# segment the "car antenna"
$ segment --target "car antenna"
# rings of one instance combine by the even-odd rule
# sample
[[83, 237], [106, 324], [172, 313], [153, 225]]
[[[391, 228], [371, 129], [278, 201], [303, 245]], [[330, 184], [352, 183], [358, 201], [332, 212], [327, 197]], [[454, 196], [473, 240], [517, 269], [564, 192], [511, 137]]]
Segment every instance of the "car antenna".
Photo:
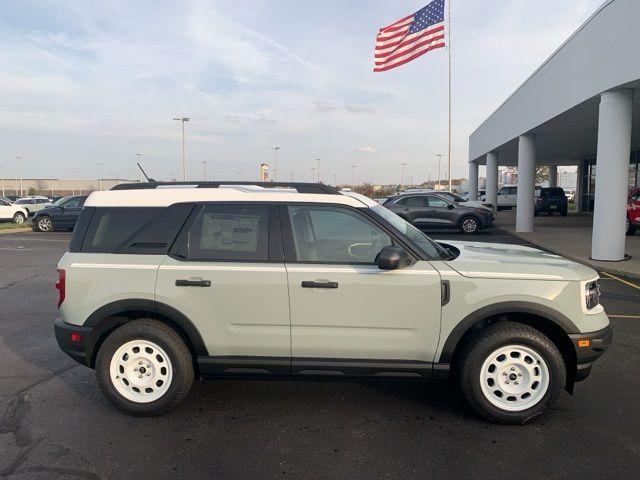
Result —
[[156, 182], [156, 180], [152, 178], [148, 177], [146, 173], [142, 167], [139, 162], [136, 162], [138, 167], [148, 182]]

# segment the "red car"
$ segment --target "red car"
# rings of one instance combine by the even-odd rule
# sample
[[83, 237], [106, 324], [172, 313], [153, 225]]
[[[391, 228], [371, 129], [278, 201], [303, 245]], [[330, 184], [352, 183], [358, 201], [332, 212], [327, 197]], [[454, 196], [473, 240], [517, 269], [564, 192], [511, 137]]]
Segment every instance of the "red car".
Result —
[[628, 195], [627, 207], [626, 234], [629, 235], [633, 235], [638, 227], [640, 227], [640, 188], [631, 189]]

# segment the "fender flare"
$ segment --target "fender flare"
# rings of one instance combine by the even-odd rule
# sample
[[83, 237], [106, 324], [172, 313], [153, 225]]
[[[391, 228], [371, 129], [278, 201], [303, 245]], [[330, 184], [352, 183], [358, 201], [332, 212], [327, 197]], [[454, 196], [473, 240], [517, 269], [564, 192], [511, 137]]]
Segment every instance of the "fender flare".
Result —
[[86, 320], [82, 326], [92, 328], [90, 358], [95, 358], [95, 345], [102, 342], [106, 333], [131, 320], [121, 315], [128, 312], [136, 312], [157, 314], [168, 319], [180, 328], [187, 337], [196, 356], [209, 356], [208, 351], [201, 335], [191, 320], [177, 309], [163, 303], [147, 299], [127, 299], [112, 302], [102, 306], [92, 313]]
[[494, 316], [506, 314], [531, 314], [543, 317], [560, 327], [567, 335], [580, 332], [577, 326], [567, 317], [556, 310], [546, 306], [531, 302], [521, 301], [509, 301], [489, 305], [481, 308], [471, 313], [460, 322], [456, 326], [451, 332], [444, 343], [440, 357], [439, 363], [448, 363], [452, 361], [455, 350], [465, 333], [477, 322]]

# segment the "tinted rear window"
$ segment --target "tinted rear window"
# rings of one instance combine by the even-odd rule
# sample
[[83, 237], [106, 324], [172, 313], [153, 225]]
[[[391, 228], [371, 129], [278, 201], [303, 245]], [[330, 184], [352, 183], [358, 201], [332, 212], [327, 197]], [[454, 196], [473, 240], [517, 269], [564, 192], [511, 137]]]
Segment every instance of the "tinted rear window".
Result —
[[564, 197], [565, 193], [563, 189], [561, 188], [547, 188], [541, 190], [540, 195], [542, 197]]
[[111, 253], [120, 246], [130, 237], [138, 231], [160, 212], [163, 208], [151, 207], [110, 207], [106, 208], [96, 208], [93, 215], [83, 242], [82, 247], [82, 252], [92, 252]]

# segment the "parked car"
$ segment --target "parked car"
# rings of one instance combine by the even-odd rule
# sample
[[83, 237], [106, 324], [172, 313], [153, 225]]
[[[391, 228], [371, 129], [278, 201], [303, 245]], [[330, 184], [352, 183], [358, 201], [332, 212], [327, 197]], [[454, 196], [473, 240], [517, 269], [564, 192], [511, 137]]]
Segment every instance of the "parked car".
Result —
[[47, 232], [54, 230], [73, 230], [85, 202], [86, 196], [75, 195], [77, 196], [68, 196], [60, 198], [55, 204], [37, 212], [34, 216], [33, 221], [33, 231]]
[[466, 234], [473, 234], [492, 225], [494, 219], [493, 212], [487, 208], [466, 206], [465, 203], [457, 203], [448, 199], [440, 193], [424, 193], [420, 194], [405, 194], [389, 197], [384, 206], [415, 226], [422, 228], [455, 228]]
[[21, 205], [27, 210], [29, 215], [33, 215], [34, 213], [47, 207], [53, 205], [48, 198], [43, 196], [31, 196], [29, 197], [23, 197], [18, 199], [13, 203], [16, 205]]
[[3, 198], [0, 198], [0, 220], [5, 221], [10, 220], [17, 224], [21, 224], [25, 222], [28, 216], [28, 212], [24, 206], [16, 205], [11, 203]]
[[468, 403], [484, 418], [501, 423], [521, 423], [540, 414], [566, 388], [573, 392], [574, 382], [587, 378], [596, 359], [607, 349], [612, 337], [608, 318], [599, 302], [598, 274], [592, 268], [526, 246], [457, 242], [437, 243], [386, 208], [361, 195], [314, 184], [290, 184], [300, 193], [250, 189], [214, 188], [221, 185], [210, 181], [195, 188], [173, 188], [166, 184], [124, 185], [88, 196], [68, 248], [58, 265], [59, 318], [55, 322], [55, 336], [61, 348], [76, 361], [95, 369], [97, 383], [107, 399], [123, 411], [136, 415], [157, 415], [177, 406], [189, 391], [195, 376], [392, 377], [418, 379], [454, 375]]
[[2, 199], [8, 200], [12, 203], [14, 203], [19, 197], [15, 195], [7, 195]]
[[426, 193], [436, 193], [451, 201], [464, 206], [471, 207], [485, 208], [489, 210], [492, 214], [494, 220], [495, 220], [496, 208], [491, 204], [485, 201], [479, 200], [472, 201], [450, 192], [446, 191], [427, 190]]
[[574, 202], [575, 200], [575, 190], [569, 189], [570, 190], [565, 190], [565, 195], [567, 199], [568, 202]]
[[640, 188], [635, 188], [630, 191], [628, 195], [627, 207], [626, 226], [626, 235], [633, 235], [640, 226]]
[[549, 187], [547, 188], [542, 188], [535, 191], [536, 196], [534, 204], [534, 215], [536, 215], [543, 212], [552, 215], [557, 212], [566, 217], [568, 208], [567, 203], [567, 198], [563, 189], [559, 187]]
[[[504, 185], [498, 190], [497, 195], [497, 205], [496, 207], [498, 211], [503, 210], [510, 210], [517, 206], [517, 185]], [[485, 194], [479, 197], [482, 201], [486, 201], [486, 191]], [[535, 186], [534, 191], [537, 192], [542, 188], [539, 186]]]

